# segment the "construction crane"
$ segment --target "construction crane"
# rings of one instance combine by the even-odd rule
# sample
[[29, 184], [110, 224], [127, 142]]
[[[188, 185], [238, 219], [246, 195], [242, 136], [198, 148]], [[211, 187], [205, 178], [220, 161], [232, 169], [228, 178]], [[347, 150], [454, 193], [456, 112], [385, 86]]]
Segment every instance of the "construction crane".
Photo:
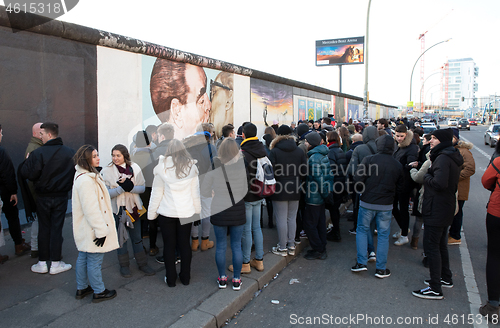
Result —
[[[424, 73], [425, 65], [424, 56], [421, 57], [420, 72], [420, 81], [421, 85], [420, 100], [420, 112], [423, 112], [423, 89], [422, 87], [424, 83]], [[442, 17], [442, 18], [429, 28], [423, 33], [419, 35], [418, 40], [422, 41], [421, 42], [421, 52], [422, 54], [425, 50], [425, 35], [434, 27], [447, 17], [453, 10], [454, 9], [450, 9], [452, 10]]]

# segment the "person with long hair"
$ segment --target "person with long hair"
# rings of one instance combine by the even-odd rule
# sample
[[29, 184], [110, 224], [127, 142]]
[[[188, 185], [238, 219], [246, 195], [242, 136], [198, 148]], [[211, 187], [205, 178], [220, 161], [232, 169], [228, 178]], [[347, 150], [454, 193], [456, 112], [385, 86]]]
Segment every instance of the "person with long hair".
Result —
[[342, 126], [339, 129], [338, 133], [342, 142], [341, 148], [344, 153], [348, 151], [350, 148], [351, 143], [351, 139], [349, 131], [346, 127]]
[[72, 208], [73, 232], [75, 243], [79, 252], [75, 267], [77, 287], [76, 299], [81, 299], [93, 293], [93, 298], [92, 302], [96, 303], [114, 298], [117, 294], [115, 290], [107, 290], [103, 282], [101, 269], [104, 254], [119, 248], [117, 233], [109, 194], [105, 184], [97, 169], [100, 161], [97, 150], [92, 145], [84, 145], [76, 152], [74, 159], [76, 171], [72, 191]]
[[141, 235], [140, 217], [144, 212], [143, 204], [139, 195], [145, 191], [145, 180], [142, 171], [138, 165], [132, 162], [127, 147], [121, 144], [117, 144], [112, 149], [112, 162], [107, 166], [103, 168], [101, 172], [109, 192], [117, 227], [120, 247], [117, 252], [120, 268], [120, 274], [124, 277], [131, 277], [131, 272], [129, 266], [129, 260], [127, 234], [130, 238], [135, 258], [137, 262], [139, 269], [147, 275], [154, 275], [155, 271], [148, 265], [148, 260], [145, 252]]
[[163, 254], [166, 271], [165, 282], [170, 287], [176, 287], [177, 272], [175, 265], [176, 256], [175, 254], [177, 245], [181, 261], [179, 277], [182, 284], [188, 285], [190, 281], [190, 272], [192, 253], [190, 242], [191, 226], [193, 222], [199, 220], [199, 214], [201, 210], [200, 190], [198, 176], [199, 172], [195, 162], [192, 158], [181, 141], [174, 139], [168, 143], [165, 157], [160, 155], [158, 164], [154, 170], [154, 177], [151, 196], [148, 211], [148, 219], [153, 220], [157, 218], [161, 231], [164, 243]]
[[243, 259], [241, 244], [244, 225], [246, 221], [245, 206], [244, 198], [248, 190], [248, 186], [246, 178], [246, 170], [243, 157], [235, 140], [226, 137], [221, 144], [219, 150], [219, 156], [215, 158], [214, 162], [216, 169], [208, 173], [205, 178], [202, 185], [202, 190], [207, 191], [214, 192], [214, 196], [211, 209], [211, 220], [216, 238], [216, 253], [215, 258], [219, 274], [217, 280], [220, 289], [226, 288], [227, 284], [226, 265], [227, 233], [229, 230], [230, 236], [230, 242], [232, 254], [233, 272], [232, 286], [234, 290], [240, 290], [241, 286], [241, 278], [240, 278]]

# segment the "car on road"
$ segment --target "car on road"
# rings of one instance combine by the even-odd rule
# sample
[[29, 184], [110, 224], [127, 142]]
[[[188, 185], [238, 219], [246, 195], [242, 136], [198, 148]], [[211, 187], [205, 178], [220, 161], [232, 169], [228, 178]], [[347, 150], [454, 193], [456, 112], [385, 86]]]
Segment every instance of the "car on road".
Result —
[[455, 119], [449, 119], [447, 125], [450, 126], [456, 126], [457, 124], [457, 120]]
[[470, 126], [477, 126], [477, 120], [475, 119], [469, 119], [469, 122]]
[[431, 133], [437, 129], [437, 128], [434, 124], [432, 125], [428, 124], [424, 124], [423, 123], [422, 128], [424, 132], [424, 135]]
[[470, 130], [470, 125], [468, 120], [466, 119], [460, 119], [457, 124], [457, 128], [460, 130], [461, 129], [465, 129]]
[[489, 144], [491, 148], [495, 147], [496, 143], [498, 142], [500, 129], [500, 124], [492, 124], [485, 133], [484, 138], [485, 145]]

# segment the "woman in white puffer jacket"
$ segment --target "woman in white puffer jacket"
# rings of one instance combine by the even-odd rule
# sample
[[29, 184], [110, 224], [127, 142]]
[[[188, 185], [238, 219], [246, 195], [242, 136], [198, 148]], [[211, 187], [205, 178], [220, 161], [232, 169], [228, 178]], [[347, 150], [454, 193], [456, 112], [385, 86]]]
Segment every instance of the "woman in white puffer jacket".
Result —
[[175, 287], [177, 276], [175, 265], [175, 251], [178, 244], [181, 261], [181, 269], [178, 277], [184, 285], [188, 285], [190, 280], [190, 271], [192, 251], [190, 243], [191, 229], [191, 223], [199, 220], [199, 214], [201, 210], [198, 170], [196, 163], [192, 158], [181, 141], [174, 139], [168, 145], [165, 157], [160, 156], [158, 165], [154, 168], [154, 177], [151, 196], [148, 211], [148, 219], [153, 220], [158, 217], [158, 223], [161, 229], [164, 245], [163, 253], [166, 272], [165, 281], [169, 287]]
[[99, 158], [96, 149], [90, 145], [84, 145], [77, 152], [74, 158], [76, 171], [72, 191], [72, 212], [74, 241], [79, 252], [76, 264], [76, 273], [77, 287], [76, 298], [81, 299], [88, 295], [94, 293], [93, 302], [99, 302], [116, 297], [116, 291], [106, 289], [102, 280], [101, 266], [103, 261], [104, 253], [112, 251], [119, 247], [115, 222], [113, 215], [109, 193], [104, 182], [96, 168], [99, 166]]

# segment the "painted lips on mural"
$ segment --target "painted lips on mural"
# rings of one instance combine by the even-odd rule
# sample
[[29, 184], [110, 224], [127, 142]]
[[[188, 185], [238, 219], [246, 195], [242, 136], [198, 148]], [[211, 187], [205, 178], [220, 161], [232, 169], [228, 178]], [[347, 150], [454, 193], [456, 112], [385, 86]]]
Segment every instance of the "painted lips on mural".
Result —
[[[11, 28], [14, 33], [20, 31], [29, 29], [46, 23], [60, 17], [74, 8], [78, 4], [79, 0], [35, 0], [23, 1], [16, 0], [12, 1], [6, 0], [4, 2], [6, 11], [8, 16]], [[37, 16], [26, 17], [25, 13], [37, 15]]]

